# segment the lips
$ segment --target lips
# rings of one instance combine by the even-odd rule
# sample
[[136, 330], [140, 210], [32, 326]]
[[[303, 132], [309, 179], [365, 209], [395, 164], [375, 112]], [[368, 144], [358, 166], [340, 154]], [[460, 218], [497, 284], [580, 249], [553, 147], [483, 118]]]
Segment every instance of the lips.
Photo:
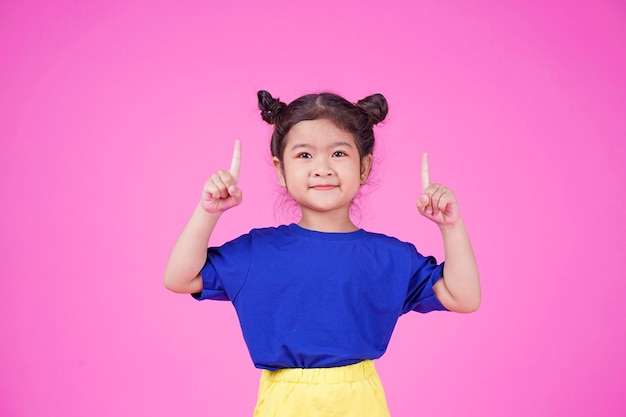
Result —
[[320, 191], [324, 191], [331, 190], [337, 187], [338, 186], [326, 184], [318, 184], [320, 185], [311, 186], [312, 189]]

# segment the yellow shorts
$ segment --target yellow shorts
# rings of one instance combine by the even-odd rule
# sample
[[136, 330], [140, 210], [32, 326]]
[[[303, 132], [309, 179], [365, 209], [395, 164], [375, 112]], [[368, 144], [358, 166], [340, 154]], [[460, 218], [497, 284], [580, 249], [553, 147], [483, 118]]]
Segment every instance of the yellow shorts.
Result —
[[356, 364], [340, 367], [302, 369], [298, 368], [270, 371], [264, 370], [261, 376], [258, 399], [254, 414], [254, 417], [390, 417], [382, 384], [372, 361], [367, 360]]

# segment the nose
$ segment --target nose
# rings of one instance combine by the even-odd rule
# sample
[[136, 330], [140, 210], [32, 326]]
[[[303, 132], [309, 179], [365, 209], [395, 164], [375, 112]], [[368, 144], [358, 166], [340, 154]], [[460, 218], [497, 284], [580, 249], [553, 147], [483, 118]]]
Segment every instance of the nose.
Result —
[[328, 163], [325, 159], [321, 159], [317, 161], [315, 162], [317, 162], [313, 170], [313, 175], [317, 177], [323, 177], [332, 176], [334, 173], [332, 169]]

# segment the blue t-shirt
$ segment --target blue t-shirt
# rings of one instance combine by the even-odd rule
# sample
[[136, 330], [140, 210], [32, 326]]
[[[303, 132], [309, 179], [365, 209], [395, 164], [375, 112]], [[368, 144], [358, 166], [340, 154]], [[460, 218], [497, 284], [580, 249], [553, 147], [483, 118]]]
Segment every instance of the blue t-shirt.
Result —
[[331, 233], [314, 231], [292, 224], [271, 228], [256, 229], [220, 247], [209, 247], [207, 261], [201, 272], [203, 284], [203, 291], [193, 296], [198, 299], [230, 300], [236, 309], [244, 337], [255, 366], [263, 369], [335, 367], [352, 364], [367, 359], [377, 359], [385, 352], [398, 317], [412, 310], [424, 313], [435, 310], [446, 310], [435, 296], [432, 287], [443, 274], [443, 264], [438, 265], [433, 257], [423, 257], [413, 245], [394, 238], [361, 230], [347, 233]]

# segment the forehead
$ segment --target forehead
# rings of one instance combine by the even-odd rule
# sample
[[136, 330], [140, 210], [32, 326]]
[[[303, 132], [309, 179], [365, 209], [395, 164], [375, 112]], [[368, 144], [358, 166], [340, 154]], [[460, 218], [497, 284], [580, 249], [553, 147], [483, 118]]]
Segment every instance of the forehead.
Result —
[[328, 119], [316, 119], [314, 120], [308, 120], [299, 122], [293, 125], [286, 136], [286, 144], [288, 147], [301, 144], [314, 145], [332, 142], [345, 142], [352, 146], [356, 146], [354, 136], [349, 132], [340, 128]]

